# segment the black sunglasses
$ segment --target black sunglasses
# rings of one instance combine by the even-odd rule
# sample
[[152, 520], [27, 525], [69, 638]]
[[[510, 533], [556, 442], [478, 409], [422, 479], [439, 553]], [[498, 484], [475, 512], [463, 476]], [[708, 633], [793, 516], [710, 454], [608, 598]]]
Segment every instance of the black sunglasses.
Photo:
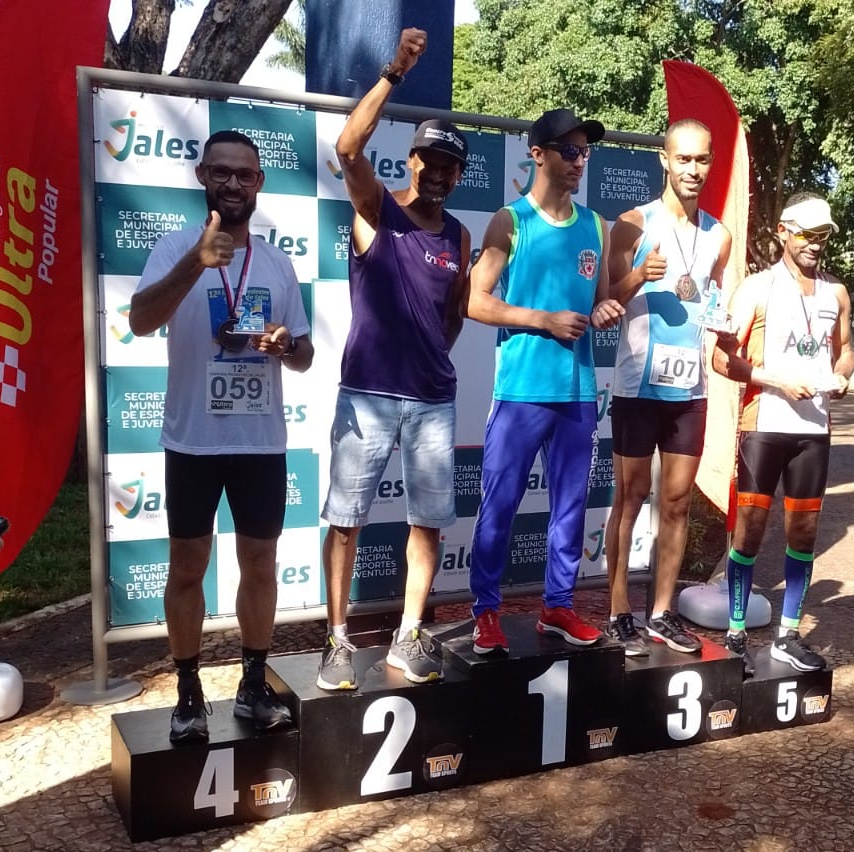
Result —
[[541, 146], [541, 147], [558, 152], [564, 161], [573, 162], [580, 156], [586, 161], [589, 160], [591, 153], [591, 145], [586, 145], [580, 146], [573, 143], [547, 143]]

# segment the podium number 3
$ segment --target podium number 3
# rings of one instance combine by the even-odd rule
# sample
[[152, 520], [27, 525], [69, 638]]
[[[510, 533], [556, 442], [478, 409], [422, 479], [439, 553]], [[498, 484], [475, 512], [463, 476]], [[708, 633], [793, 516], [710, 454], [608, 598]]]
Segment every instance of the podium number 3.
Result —
[[677, 697], [678, 712], [668, 714], [666, 719], [668, 736], [672, 739], [679, 741], [690, 739], [699, 732], [702, 720], [702, 707], [699, 700], [702, 693], [702, 678], [698, 672], [691, 670], [675, 673], [668, 683], [668, 696]]

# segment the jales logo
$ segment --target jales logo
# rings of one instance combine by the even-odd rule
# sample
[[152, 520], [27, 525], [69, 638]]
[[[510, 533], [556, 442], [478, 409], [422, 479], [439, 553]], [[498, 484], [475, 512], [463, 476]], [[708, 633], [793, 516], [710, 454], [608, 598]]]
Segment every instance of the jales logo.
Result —
[[118, 147], [109, 140], [105, 140], [103, 146], [116, 161], [125, 162], [131, 154], [145, 158], [152, 157], [176, 160], [199, 160], [200, 141], [195, 139], [182, 139], [178, 137], [168, 137], [161, 127], [152, 138], [152, 136], [137, 132], [136, 111], [130, 111], [127, 118], [113, 120], [109, 122], [110, 126], [120, 137], [121, 145]]
[[[114, 505], [116, 509], [121, 515], [129, 520], [133, 520], [143, 511], [153, 513], [165, 509], [165, 502], [162, 495], [158, 492], [146, 492], [145, 485], [145, 475], [142, 471], [138, 479], [124, 483], [119, 486], [121, 490], [127, 496], [127, 501], [117, 500]], [[131, 502], [130, 506], [125, 505], [125, 502]]]

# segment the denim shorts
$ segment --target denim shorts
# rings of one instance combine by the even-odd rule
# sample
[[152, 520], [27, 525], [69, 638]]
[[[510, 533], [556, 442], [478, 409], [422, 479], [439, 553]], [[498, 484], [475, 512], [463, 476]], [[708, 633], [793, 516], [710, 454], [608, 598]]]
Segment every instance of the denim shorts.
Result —
[[410, 525], [439, 528], [451, 525], [455, 522], [454, 469], [455, 408], [454, 402], [431, 403], [342, 390], [338, 394], [331, 438], [330, 488], [321, 516], [331, 524], [347, 528], [364, 526], [387, 463], [396, 443], [400, 447], [403, 482], [407, 506], [407, 520]]

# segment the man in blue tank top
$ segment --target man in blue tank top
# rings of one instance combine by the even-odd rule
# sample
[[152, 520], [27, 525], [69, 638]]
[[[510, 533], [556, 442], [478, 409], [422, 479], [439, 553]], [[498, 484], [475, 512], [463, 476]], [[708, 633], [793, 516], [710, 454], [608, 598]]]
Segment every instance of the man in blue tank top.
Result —
[[573, 202], [593, 142], [599, 141], [606, 131], [599, 121], [580, 121], [569, 108], [546, 111], [531, 127], [527, 142], [537, 171], [530, 193], [498, 211], [488, 225], [480, 257], [472, 269], [468, 317], [501, 329], [496, 356], [494, 399], [486, 429], [482, 475], [482, 500], [473, 536], [470, 587], [475, 597], [473, 647], [477, 654], [505, 653], [509, 648], [498, 618], [501, 601], [500, 580], [505, 566], [513, 521], [525, 490], [530, 469], [538, 452], [542, 451], [549, 489], [550, 510], [543, 604], [537, 629], [578, 645], [590, 645], [601, 637], [600, 631], [585, 623], [573, 610], [573, 593], [583, 547], [583, 526], [597, 414], [591, 326], [602, 329], [618, 323], [624, 309], [608, 296], [608, 230], [601, 216]]
[[409, 680], [420, 683], [442, 678], [441, 662], [420, 639], [421, 618], [437, 565], [440, 529], [456, 521], [453, 487], [456, 375], [448, 353], [462, 326], [461, 302], [470, 254], [470, 235], [458, 220], [445, 211], [443, 205], [461, 177], [468, 154], [464, 135], [448, 121], [430, 120], [419, 125], [407, 161], [412, 173], [409, 188], [389, 193], [376, 177], [364, 150], [378, 124], [387, 99], [426, 48], [426, 32], [412, 28], [403, 30], [394, 60], [382, 69], [379, 80], [354, 109], [335, 147], [354, 211], [349, 267], [352, 320], [342, 359], [342, 374], [333, 427], [329, 493], [321, 516], [331, 524], [322, 548], [327, 592], [328, 634], [317, 680], [320, 689], [356, 689], [353, 651], [347, 632], [346, 616], [360, 527], [364, 527], [384, 469], [395, 445], [399, 445], [410, 530], [406, 549], [407, 571], [403, 616], [387, 656], [387, 664], [402, 670]]

